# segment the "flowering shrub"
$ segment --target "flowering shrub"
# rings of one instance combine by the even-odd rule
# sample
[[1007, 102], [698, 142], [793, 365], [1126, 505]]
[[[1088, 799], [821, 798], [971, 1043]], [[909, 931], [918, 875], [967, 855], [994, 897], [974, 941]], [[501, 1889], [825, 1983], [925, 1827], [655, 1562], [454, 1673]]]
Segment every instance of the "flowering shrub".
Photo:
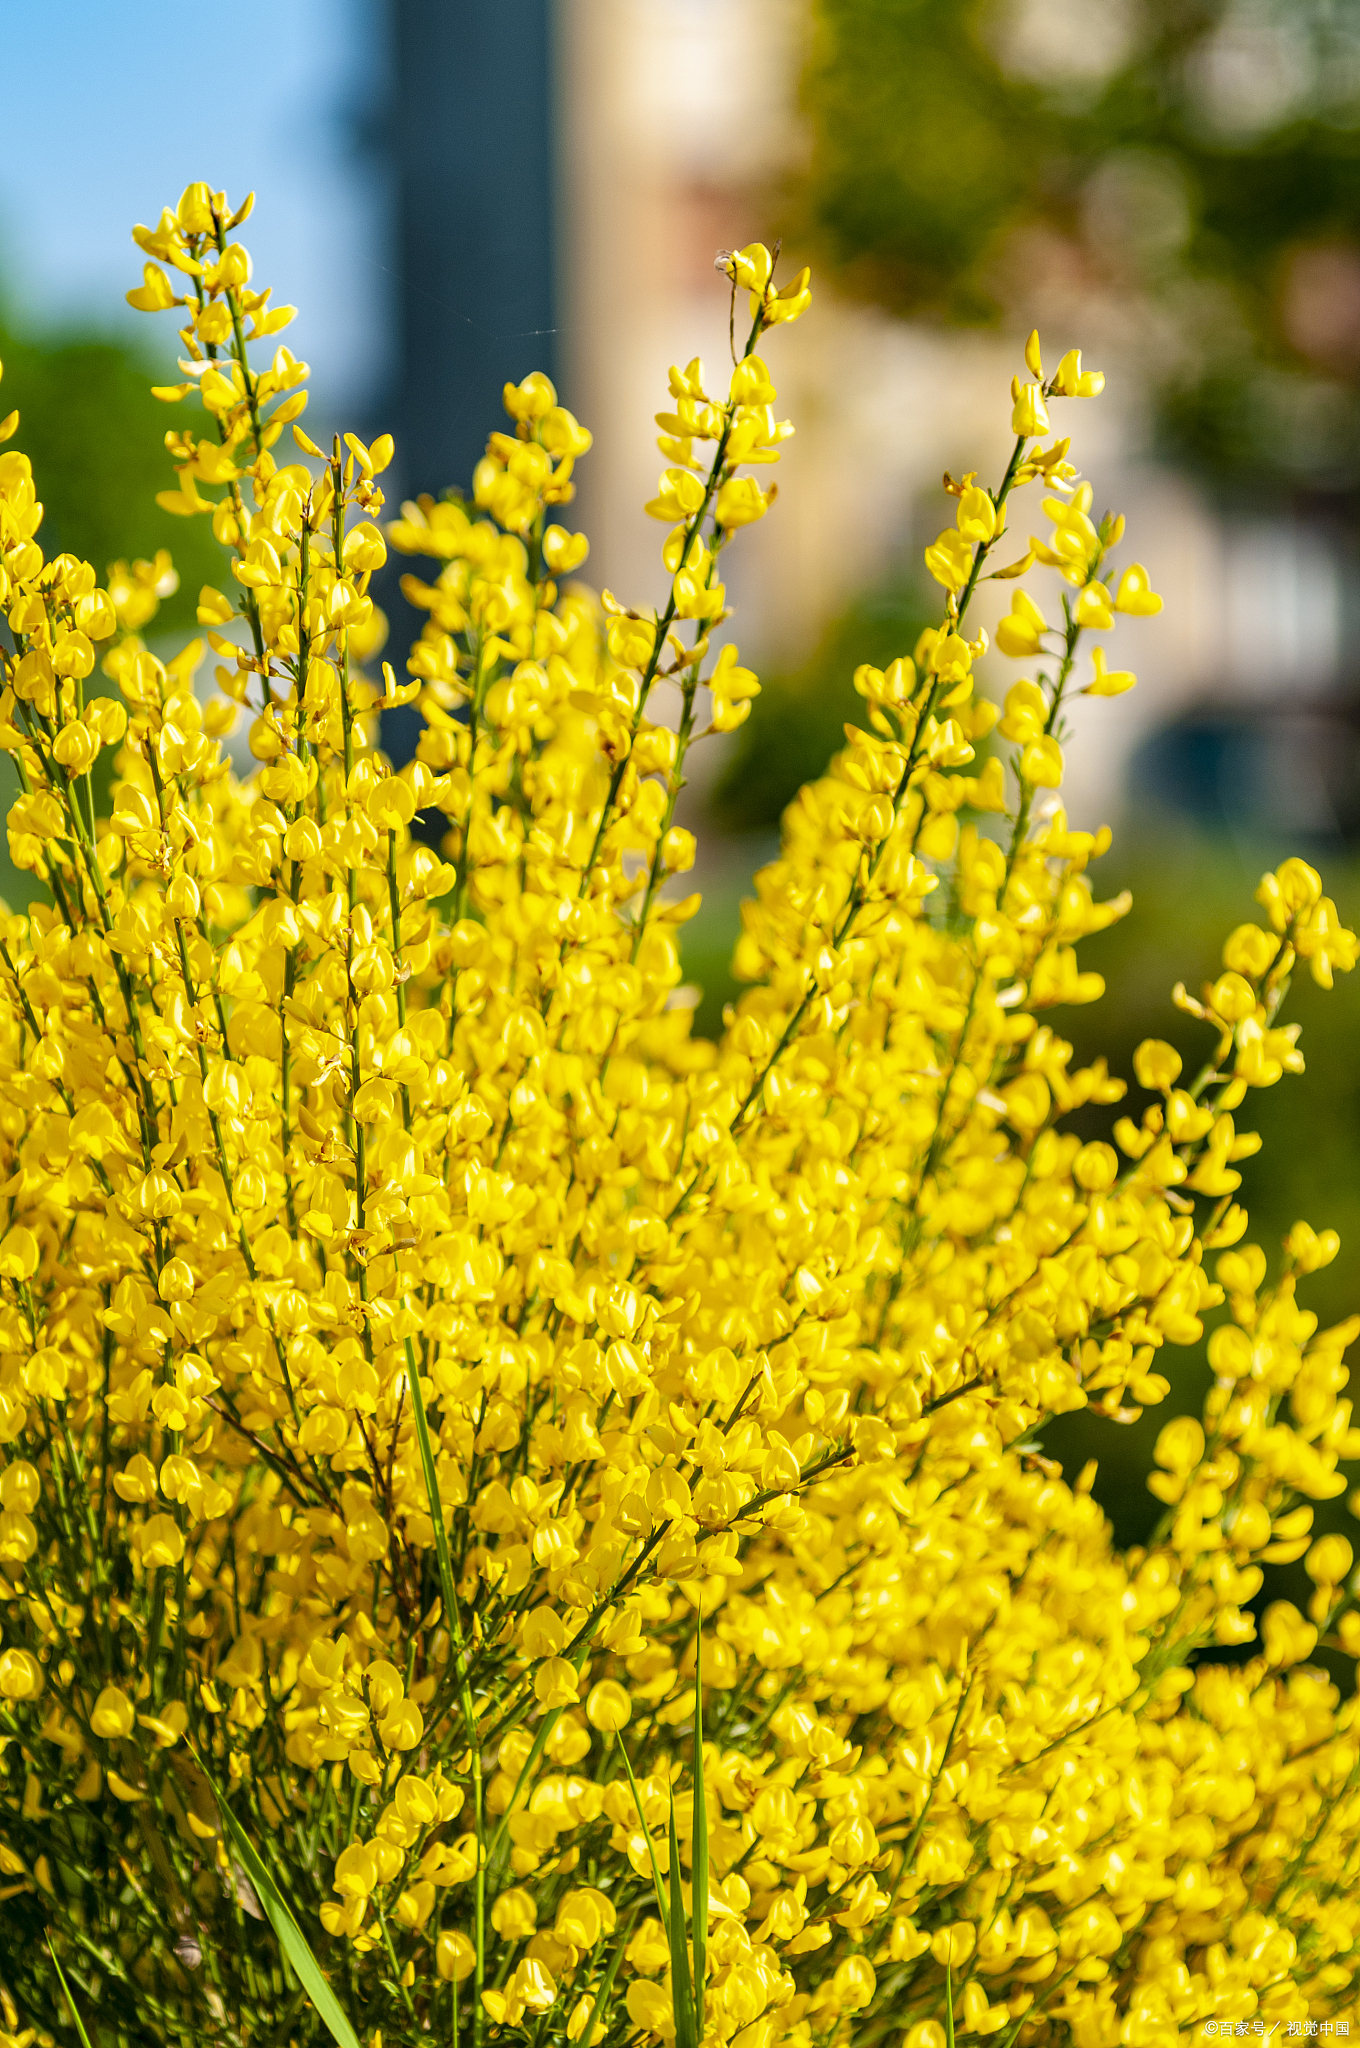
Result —
[[[788, 812], [781, 858], [758, 877], [736, 961], [749, 987], [716, 1046], [690, 1037], [677, 945], [694, 842], [673, 820], [690, 744], [739, 725], [759, 685], [726, 642], [722, 554], [774, 496], [758, 479], [786, 436], [765, 351], [809, 303], [806, 275], [777, 290], [762, 247], [722, 259], [751, 325], [729, 379], [673, 369], [657, 499], [669, 591], [659, 615], [564, 584], [587, 545], [556, 522], [590, 439], [540, 375], [511, 388], [468, 500], [419, 498], [383, 533], [384, 440], [319, 449], [302, 429], [304, 364], [249, 355], [291, 317], [255, 288], [226, 198], [196, 185], [139, 240], [149, 259], [134, 305], [177, 310], [184, 381], [207, 420], [169, 434], [175, 511], [211, 521], [228, 573], [198, 604], [226, 702], [195, 697], [203, 640], [164, 660], [143, 644], [169, 566], [46, 560], [28, 460], [0, 455], [0, 588], [9, 622], [0, 731], [23, 785], [9, 817], [12, 856], [51, 896], [1, 924], [0, 1915], [5, 2048], [48, 2034], [112, 2042], [670, 2042], [754, 2048], [976, 2037], [1144, 2048], [1202, 2023], [1349, 2013], [1360, 1930], [1357, 1709], [1309, 1659], [1317, 1643], [1360, 1652], [1349, 1543], [1309, 1527], [1357, 1449], [1340, 1357], [1360, 1322], [1320, 1333], [1296, 1290], [1337, 1244], [1300, 1223], [1272, 1265], [1237, 1203], [1240, 1105], [1303, 1062], [1280, 1010], [1299, 960], [1326, 986], [1357, 948], [1303, 862], [1269, 875], [1200, 999], [1207, 1057], [1192, 1081], [1161, 1042], [1137, 1054], [1152, 1109], [1083, 1145], [1061, 1119], [1123, 1092], [1101, 1064], [1079, 1070], [1046, 1013], [1102, 993], [1074, 949], [1124, 907], [1094, 901], [1087, 868], [1104, 844], [1057, 809], [1067, 696], [1130, 687], [1088, 637], [1161, 604], [1050, 430], [1048, 408], [1100, 390], [1074, 352], [1046, 379], [1034, 337], [1013, 391], [1015, 449], [995, 489], [946, 479], [956, 517], [927, 552], [943, 620], [888, 669], [859, 671], [866, 726]], [[1120, 1555], [1089, 1491], [1036, 1454], [1044, 1419], [1087, 1404], [1116, 1424], [1166, 1395], [1163, 1347], [1194, 1344], [1221, 1303], [1205, 1414], [1164, 1428], [1150, 1485], [1167, 1510], [1147, 1548]], [[403, 588], [428, 617], [399, 682], [368, 586], [390, 545], [439, 566]], [[1014, 579], [999, 650], [1030, 667], [997, 708], [974, 690], [973, 595], [984, 575]], [[1262, 1562], [1308, 1557], [1310, 1616], [1276, 1602], [1245, 1662]], [[377, 749], [377, 712], [416, 699], [425, 721], [416, 759], [396, 773]], [[1051, 537], [992, 567], [1021, 494], [1040, 495]], [[242, 782], [219, 744], [241, 705], [257, 769]]]

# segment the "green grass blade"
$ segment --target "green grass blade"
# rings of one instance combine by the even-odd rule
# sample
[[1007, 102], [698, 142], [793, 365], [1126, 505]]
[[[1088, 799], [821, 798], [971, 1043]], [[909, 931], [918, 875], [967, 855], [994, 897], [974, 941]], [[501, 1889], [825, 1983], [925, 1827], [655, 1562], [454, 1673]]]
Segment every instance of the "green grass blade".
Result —
[[83, 2048], [91, 2048], [90, 2040], [75, 2002], [70, 1986], [48, 1935], [46, 1940], [50, 1955], [61, 1987], [71, 2011]]
[[196, 1755], [197, 1762], [212, 1786], [228, 1837], [272, 1927], [281, 1949], [338, 2048], [361, 2048], [355, 2032], [322, 1971], [317, 1960], [265, 1862], [231, 1810], [220, 1788]]
[[672, 1906], [669, 1931], [672, 1968], [672, 1996], [676, 2033], [676, 2048], [697, 2048], [698, 2034], [690, 1977], [689, 1950], [685, 1933], [678, 1835], [675, 1818], [674, 1797], [672, 1792], [669, 1825], [670, 1878]]
[[508, 1803], [488, 1852], [486, 1862], [489, 1870], [494, 1867], [509, 1830], [510, 1819], [517, 1809], [521, 1793], [530, 1782], [549, 1738], [561, 1715], [562, 1709], [553, 1709], [546, 1714], [540, 1724], [530, 1751], [517, 1777]]
[[662, 1924], [667, 1936], [672, 1961], [672, 1995], [676, 2029], [676, 2048], [698, 2048], [698, 2036], [690, 1978], [689, 1953], [686, 1937], [677, 1830], [672, 1793], [669, 1827], [670, 1881], [669, 1902], [642, 1805], [640, 1791], [621, 1732], [616, 1735], [622, 1754], [640, 1824], [647, 1845]]
[[596, 1993], [587, 2022], [579, 2038], [585, 2048], [593, 2048], [596, 2026], [609, 2001], [637, 1914], [637, 1908], [633, 1916], [621, 1929], [605, 1975]]
[[692, 1918], [694, 2001], [698, 2031], [702, 2033], [706, 1976], [709, 1893], [709, 1846], [703, 1754], [701, 1667], [702, 1613], [696, 1643], [694, 1732], [692, 1851]]
[[434, 1534], [438, 1574], [445, 1613], [444, 1618], [452, 1640], [456, 1640], [459, 1632], [459, 1616], [453, 1582], [449, 1544], [437, 1480], [437, 1472], [418, 1368], [411, 1341], [408, 1337], [405, 1347], [413, 1417]]
[[[661, 1920], [669, 1941], [673, 1941], [671, 1929], [671, 1915], [652, 1839], [646, 1821], [639, 1789], [621, 1732], [615, 1732], [623, 1758], [642, 1832], [647, 1843]], [[680, 1897], [677, 1893], [676, 1900], [678, 1906]]]

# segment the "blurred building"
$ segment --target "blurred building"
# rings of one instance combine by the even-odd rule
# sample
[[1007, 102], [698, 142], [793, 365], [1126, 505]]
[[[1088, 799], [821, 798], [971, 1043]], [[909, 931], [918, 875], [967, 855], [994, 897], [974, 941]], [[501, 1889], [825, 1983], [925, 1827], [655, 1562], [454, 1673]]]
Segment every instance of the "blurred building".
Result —
[[[727, 378], [730, 297], [713, 261], [718, 251], [777, 234], [808, 146], [798, 102], [808, 46], [809, 0], [329, 0], [297, 0], [283, 11], [240, 0], [238, 32], [270, 41], [271, 61], [229, 132], [205, 145], [171, 123], [119, 130], [129, 92], [172, 95], [183, 67], [212, 68], [214, 17], [187, 15], [173, 41], [132, 37], [94, 0], [54, 0], [25, 14], [6, 48], [14, 144], [0, 173], [0, 247], [14, 328], [115, 323], [168, 369], [172, 335], [120, 306], [140, 261], [126, 234], [198, 175], [261, 197], [249, 234], [259, 278], [302, 309], [289, 339], [315, 363], [315, 431], [352, 423], [399, 432], [398, 490], [466, 486], [506, 381], [543, 367], [596, 435], [573, 510], [594, 541], [588, 577], [643, 605], [662, 597], [661, 530], [642, 513], [661, 469], [652, 415], [667, 404], [666, 367], [702, 355], [715, 388]], [[940, 471], [998, 473], [1009, 445], [1006, 392], [1024, 327], [1037, 320], [1050, 356], [1078, 341], [1110, 377], [1099, 404], [1068, 408], [1099, 502], [1128, 512], [1131, 547], [1167, 600], [1158, 622], [1120, 623], [1111, 657], [1141, 676], [1129, 697], [1077, 706], [1069, 802], [1082, 821], [1116, 820], [1130, 789], [1234, 831], [1336, 838], [1360, 831], [1356, 717], [1360, 597], [1354, 546], [1355, 492], [1216, 500], [1152, 454], [1147, 365], [1130, 346], [1126, 304], [1035, 265], [1035, 299], [1011, 336], [935, 328], [841, 300], [821, 281], [810, 317], [768, 343], [780, 406], [798, 428], [778, 471], [780, 502], [731, 552], [732, 635], [757, 668], [796, 667], [829, 618], [884, 579], [923, 578], [921, 550], [950, 516]], [[1360, 358], [1360, 264], [1323, 247], [1294, 264], [1290, 330], [1324, 363]], [[41, 148], [42, 81], [54, 45], [82, 120], [59, 162]], [[1015, 63], [1051, 68], [1053, 5], [1025, 3]], [[1127, 178], [1095, 195], [1108, 233], [1161, 202]], [[993, 656], [984, 685], [1001, 695], [1015, 670]], [[1040, 504], [1031, 498], [1013, 526], [1043, 530]], [[720, 762], [716, 745], [695, 759], [701, 776]], [[999, 609], [984, 590], [979, 616], [990, 625]], [[803, 259], [792, 245], [780, 257], [785, 276]], [[1251, 78], [1273, 77], [1269, 48]]]
[[[729, 359], [729, 293], [713, 262], [717, 252], [776, 232], [782, 186], [804, 150], [797, 97], [808, 20], [802, 0], [558, 0], [554, 17], [560, 365], [567, 395], [597, 436], [581, 471], [580, 516], [594, 539], [589, 575], [633, 602], [656, 601], [661, 589], [658, 530], [640, 512], [660, 468], [651, 416], [666, 403], [665, 366], [701, 354], [718, 385]], [[1065, 409], [1099, 504], [1127, 511], [1132, 554], [1145, 562], [1167, 605], [1157, 622], [1119, 622], [1110, 659], [1140, 673], [1133, 694], [1076, 704], [1068, 800], [1082, 822], [1116, 821], [1135, 789], [1216, 826], [1330, 838], [1353, 830], [1357, 773], [1353, 678], [1360, 585], [1346, 532], [1308, 503], [1232, 510], [1153, 457], [1143, 367], [1128, 352], [1121, 306], [1049, 289], [1034, 310], [1053, 355], [1076, 342], [1110, 374], [1103, 400]], [[938, 489], [941, 470], [999, 472], [1009, 446], [1007, 388], [1022, 338], [916, 326], [822, 292], [805, 322], [772, 340], [768, 352], [785, 410], [798, 428], [779, 468], [780, 503], [732, 552], [733, 635], [756, 663], [792, 663], [855, 592], [903, 568], [912, 570], [953, 507]], [[986, 684], [999, 695], [1017, 671], [993, 656]], [[1037, 498], [1022, 502], [1025, 530], [1048, 531]], [[989, 625], [1003, 606], [984, 591], [980, 615]]]
[[395, 202], [395, 419], [400, 450], [398, 480], [406, 490], [467, 484], [491, 426], [501, 423], [501, 387], [536, 368], [559, 376], [558, 231], [562, 197], [557, 164], [558, 98], [550, 0], [390, 0], [392, 98], [384, 128]]
[[[1, 315], [23, 336], [71, 325], [129, 339], [167, 375], [175, 346], [169, 325], [132, 315], [121, 300], [140, 263], [126, 232], [200, 175], [260, 199], [248, 233], [258, 278], [301, 309], [288, 340], [314, 364], [313, 432], [349, 425], [398, 431], [400, 490], [466, 484], [508, 378], [545, 367], [596, 434], [575, 508], [595, 541], [589, 575], [637, 603], [660, 598], [659, 530], [641, 513], [661, 466], [651, 415], [666, 403], [665, 367], [700, 353], [721, 385], [728, 351], [729, 293], [713, 265], [717, 251], [777, 233], [806, 144], [798, 106], [809, 0], [296, 0], [284, 10], [239, 0], [235, 33], [269, 46], [271, 58], [231, 126], [207, 145], [181, 125], [122, 121], [130, 94], [172, 99], [182, 73], [210, 73], [221, 35], [211, 13], [186, 14], [173, 39], [127, 35], [121, 16], [88, 0], [53, 0], [16, 18], [6, 45], [12, 143], [0, 175]], [[1111, 373], [1106, 398], [1080, 413], [1080, 448], [1102, 498], [1129, 511], [1132, 543], [1168, 600], [1162, 621], [1121, 631], [1116, 656], [1142, 676], [1131, 697], [1078, 709], [1070, 800], [1083, 818], [1116, 815], [1131, 759], [1142, 789], [1215, 822], [1332, 836], [1354, 830], [1357, 578], [1346, 507], [1307, 497], [1231, 510], [1149, 457], [1145, 365], [1127, 354], [1125, 307], [1049, 283], [1033, 308], [1052, 350], [1076, 339]], [[770, 362], [797, 433], [781, 465], [778, 507], [732, 551], [733, 634], [757, 666], [793, 666], [849, 598], [886, 577], [920, 574], [921, 551], [950, 513], [937, 485], [943, 468], [997, 473], [1007, 447], [1005, 391], [1020, 338], [933, 329], [839, 300], [822, 280], [812, 317], [769, 343]], [[1321, 361], [1347, 362], [1360, 351], [1360, 266], [1323, 247], [1294, 264], [1291, 327]], [[54, 534], [64, 499], [91, 498], [88, 467], [54, 431], [43, 453]], [[53, 47], [81, 121], [56, 159], [43, 146], [44, 82]], [[1075, 44], [1048, 34], [1060, 9], [1026, 4], [1016, 62], [1041, 69]], [[109, 484], [112, 504], [130, 496], [121, 462]], [[1275, 75], [1267, 46], [1247, 84]], [[987, 685], [999, 693], [1011, 672], [993, 660]], [[77, 407], [52, 404], [58, 424], [74, 422]], [[157, 546], [136, 527], [126, 548]]]

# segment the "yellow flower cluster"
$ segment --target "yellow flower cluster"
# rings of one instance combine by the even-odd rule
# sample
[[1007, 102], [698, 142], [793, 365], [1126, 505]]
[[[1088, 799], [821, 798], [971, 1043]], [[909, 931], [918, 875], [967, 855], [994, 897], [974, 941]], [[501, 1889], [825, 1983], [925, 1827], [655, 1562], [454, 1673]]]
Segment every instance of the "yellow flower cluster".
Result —
[[[1160, 1042], [1137, 1054], [1152, 1107], [1093, 1144], [1063, 1132], [1066, 1112], [1122, 1095], [1103, 1063], [1080, 1068], [1046, 1013], [1102, 993], [1075, 948], [1126, 906], [1095, 902], [1087, 869], [1106, 844], [1058, 809], [1067, 695], [1129, 687], [1086, 637], [1161, 604], [1080, 481], [1047, 408], [1100, 390], [1074, 352], [1045, 380], [1035, 336], [1012, 395], [1015, 450], [996, 488], [946, 479], [956, 516], [925, 557], [945, 595], [941, 624], [887, 669], [858, 671], [867, 724], [792, 807], [737, 947], [746, 992], [716, 1045], [691, 1037], [677, 946], [694, 841], [673, 819], [691, 743], [740, 724], [759, 685], [725, 641], [724, 550], [774, 497], [755, 475], [787, 438], [764, 348], [809, 303], [806, 273], [777, 290], [763, 247], [720, 258], [750, 325], [730, 377], [672, 369], [654, 514], [668, 526], [659, 611], [563, 584], [587, 546], [557, 522], [590, 439], [541, 375], [513, 387], [467, 498], [419, 499], [382, 527], [387, 440], [318, 448], [300, 428], [305, 364], [248, 350], [279, 330], [223, 196], [197, 185], [137, 239], [150, 259], [133, 304], [176, 310], [197, 426], [169, 433], [175, 511], [210, 518], [228, 567], [198, 610], [226, 703], [194, 693], [202, 640], [167, 660], [139, 638], [172, 571], [46, 558], [27, 458], [0, 455], [0, 598], [8, 618], [0, 738], [19, 770], [9, 845], [50, 899], [0, 921], [0, 1961], [7, 2048], [84, 2010], [106, 2041], [368, 2040], [821, 2048], [894, 2039], [1159, 2048], [1194, 2027], [1351, 2013], [1360, 1941], [1360, 1743], [1355, 1704], [1308, 1662], [1318, 1642], [1360, 1654], [1350, 1545], [1309, 1526], [1357, 1450], [1341, 1358], [1360, 1321], [1319, 1333], [1296, 1288], [1338, 1245], [1300, 1223], [1273, 1273], [1237, 1202], [1246, 1095], [1303, 1065], [1280, 1009], [1299, 959], [1325, 987], [1357, 954], [1312, 869], [1286, 861], [1191, 1011], [1211, 1048], [1193, 1080]], [[1197, 1343], [1217, 1309], [1206, 1412], [1163, 1429], [1152, 1484], [1166, 1515], [1146, 1549], [1121, 1555], [1089, 1490], [1039, 1455], [1044, 1420], [1087, 1404], [1117, 1424], [1167, 1394], [1163, 1347]], [[437, 566], [402, 586], [426, 617], [404, 680], [362, 672], [386, 631], [369, 586], [390, 545]], [[1032, 667], [997, 707], [975, 691], [980, 580], [1057, 572], [1049, 613], [1018, 581], [998, 645]], [[1311, 1618], [1276, 1602], [1248, 1661], [1214, 1662], [1218, 1647], [1251, 1644], [1263, 1563], [1307, 1556]], [[416, 699], [424, 720], [416, 759], [396, 773], [378, 748], [377, 712]], [[1032, 485], [1053, 531], [1000, 570], [991, 555]], [[240, 705], [257, 768], [241, 781], [221, 746]], [[279, 1928], [313, 1957], [314, 1980], [284, 1971]]]

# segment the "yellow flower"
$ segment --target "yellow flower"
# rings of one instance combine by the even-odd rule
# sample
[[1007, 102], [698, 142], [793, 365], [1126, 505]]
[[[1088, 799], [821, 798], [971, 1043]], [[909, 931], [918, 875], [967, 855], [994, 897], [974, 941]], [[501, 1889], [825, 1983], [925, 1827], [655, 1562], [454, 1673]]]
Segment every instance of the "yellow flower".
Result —
[[1084, 586], [1073, 605], [1073, 617], [1080, 626], [1096, 629], [1109, 629], [1113, 624], [1113, 615], [1108, 592], [1103, 584], [1098, 581], [1092, 581]]
[[1013, 432], [1023, 439], [1039, 436], [1049, 431], [1050, 423], [1041, 385], [1034, 383], [1021, 383], [1017, 378], [1012, 385], [1013, 407], [1011, 425]]
[[1081, 371], [1081, 350], [1073, 349], [1063, 356], [1053, 380], [1052, 388], [1056, 395], [1067, 397], [1089, 397], [1099, 395], [1104, 388], [1105, 380], [1103, 373], [1096, 371]]
[[613, 1730], [626, 1726], [631, 1716], [631, 1704], [624, 1688], [615, 1681], [603, 1681], [592, 1688], [586, 1703], [586, 1712], [592, 1726], [604, 1730]]
[[1134, 563], [1128, 566], [1122, 573], [1114, 602], [1114, 610], [1140, 616], [1154, 615], [1162, 610], [1163, 600], [1151, 588], [1147, 572], [1142, 565]]
[[945, 528], [932, 545], [925, 550], [925, 563], [933, 577], [948, 590], [957, 592], [965, 586], [973, 564], [973, 552], [969, 537], [956, 528]]
[[533, 1933], [537, 1923], [535, 1905], [529, 1894], [521, 1888], [512, 1888], [501, 1893], [492, 1909], [492, 1923], [498, 1933], [512, 1939], [523, 1939]]
[[1086, 694], [1099, 697], [1115, 696], [1133, 688], [1136, 683], [1136, 676], [1133, 672], [1107, 669], [1105, 650], [1098, 646], [1092, 650], [1093, 677], [1086, 687]]
[[1331, 988], [1334, 969], [1349, 973], [1354, 967], [1357, 959], [1357, 939], [1355, 934], [1341, 925], [1334, 902], [1323, 895], [1312, 909], [1305, 924], [1297, 931], [1294, 942], [1297, 953], [1309, 962], [1313, 978], [1322, 987]]
[[1022, 753], [1019, 765], [1019, 772], [1024, 781], [1033, 785], [1055, 788], [1061, 784], [1064, 766], [1063, 750], [1052, 736], [1045, 734], [1031, 740]]
[[763, 492], [752, 477], [730, 477], [720, 486], [714, 506], [714, 516], [719, 526], [729, 530], [754, 522], [765, 515], [773, 496], [773, 487]]
[[[17, 762], [10, 845], [36, 900], [0, 918], [0, 1447], [0, 1891], [37, 1890], [57, 1948], [143, 1959], [110, 1993], [131, 2031], [202, 2032], [194, 1969], [163, 1951], [180, 1887], [224, 2009], [262, 2038], [280, 2024], [271, 1942], [223, 1829], [255, 1836], [301, 1927], [314, 1910], [333, 1994], [393, 2048], [457, 2028], [597, 2033], [753, 2048], [901, 2034], [911, 2048], [947, 2048], [947, 2018], [970, 2034], [1152, 2043], [1214, 2014], [1350, 2011], [1357, 1969], [1356, 1701], [1321, 1663], [1360, 1652], [1348, 1541], [1313, 1520], [1358, 1450], [1342, 1363], [1360, 1320], [1319, 1329], [1307, 1291], [1341, 1241], [1300, 1221], [1279, 1256], [1247, 1240], [1245, 1094], [1303, 1068], [1287, 984], [1304, 960], [1325, 988], [1358, 949], [1312, 867], [1282, 863], [1200, 999], [1178, 992], [1196, 1055], [1147, 1039], [1132, 1059], [1142, 1106], [1098, 1135], [1125, 1082], [1060, 1035], [1062, 1011], [1103, 993], [1081, 949], [1128, 908], [1092, 882], [1108, 840], [1062, 808], [1069, 691], [1129, 688], [1085, 636], [1158, 601], [1046, 431], [1048, 399], [1098, 389], [1074, 350], [1045, 385], [1037, 335], [1010, 401], [1019, 445], [992, 490], [967, 475], [930, 561], [943, 602], [911, 654], [854, 674], [864, 719], [792, 805], [741, 921], [736, 996], [715, 1039], [696, 1037], [678, 930], [694, 911], [689, 748], [742, 722], [760, 686], [726, 641], [727, 551], [774, 502], [749, 471], [780, 456], [770, 338], [808, 303], [759, 244], [721, 262], [751, 301], [748, 347], [711, 395], [698, 358], [670, 373], [655, 585], [632, 602], [565, 583], [586, 545], [559, 523], [591, 440], [539, 372], [511, 385], [468, 494], [384, 506], [391, 437], [319, 447], [299, 427], [306, 376], [237, 236], [249, 210], [196, 183], [137, 242], [157, 272], [142, 302], [177, 307], [173, 509], [205, 520], [225, 556], [187, 648], [140, 639], [174, 580], [168, 560], [95, 568], [45, 548], [38, 480], [17, 448], [0, 453], [1, 743]], [[1064, 1412], [1127, 1423], [1171, 1394], [1177, 1349], [1205, 1345], [1212, 1385], [1156, 1436], [1153, 1534], [1124, 1552], [1080, 1475], [1035, 1452]], [[971, 586], [1018, 493], [1038, 484], [1053, 534], [1016, 563], [997, 645], [1028, 669], [997, 708]], [[371, 591], [389, 548], [434, 565], [402, 585], [421, 616], [405, 672], [372, 669], [386, 626]], [[654, 1859], [676, 1931], [704, 1949], [702, 2009], [677, 2010], [685, 1976], [654, 1913]], [[1306, 1558], [1308, 1614], [1271, 1597], [1255, 1641], [1265, 1571]], [[399, 770], [382, 754], [383, 710], [417, 710], [416, 755]], [[1054, 635], [1027, 581], [1056, 570], [1067, 586]], [[216, 711], [194, 683], [208, 650], [218, 662]], [[245, 771], [220, 745], [244, 705]]]
[[1018, 587], [1012, 600], [1012, 609], [1001, 621], [997, 629], [997, 646], [1001, 652], [1015, 658], [1023, 658], [1034, 655], [1039, 649], [1042, 635], [1048, 630], [1044, 615], [1027, 591]]
[[133, 1704], [119, 1688], [109, 1686], [101, 1691], [91, 1713], [91, 1726], [95, 1734], [105, 1739], [111, 1740], [128, 1735], [133, 1728], [135, 1717]]

